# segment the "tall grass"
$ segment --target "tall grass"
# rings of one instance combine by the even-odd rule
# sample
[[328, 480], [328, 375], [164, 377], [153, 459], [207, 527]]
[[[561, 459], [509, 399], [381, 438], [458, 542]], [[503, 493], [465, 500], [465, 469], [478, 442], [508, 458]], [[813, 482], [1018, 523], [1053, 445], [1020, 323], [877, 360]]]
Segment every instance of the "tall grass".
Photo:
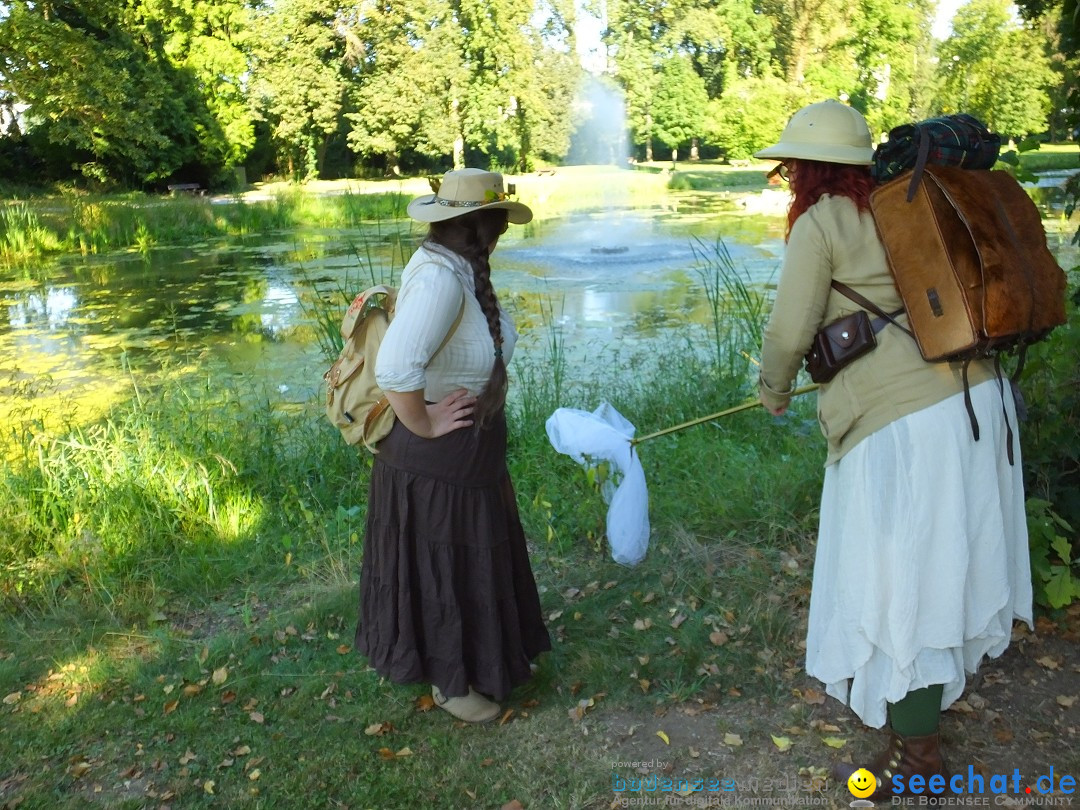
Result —
[[237, 197], [224, 205], [202, 197], [163, 198], [140, 195], [127, 198], [70, 196], [10, 204], [0, 210], [0, 263], [11, 265], [52, 253], [74, 252], [89, 254], [126, 249], [147, 250], [150, 246], [180, 244], [194, 240], [242, 236], [299, 228], [351, 229], [374, 223], [378, 233], [381, 224], [401, 218], [406, 200], [400, 192], [365, 194], [350, 192], [329, 196], [316, 196], [299, 189], [287, 188], [277, 191], [270, 200], [252, 201]]
[[[67, 593], [139, 613], [158, 591], [206, 594], [225, 589], [242, 577], [297, 577], [297, 565], [349, 570], [362, 524], [369, 456], [346, 446], [323, 417], [317, 400], [300, 412], [277, 408], [270, 393], [188, 376], [137, 393], [94, 425], [45, 429], [41, 424], [14, 437], [8, 464], [0, 472], [0, 594], [9, 609], [56, 602]], [[602, 400], [610, 401], [644, 433], [730, 406], [750, 394], [744, 360], [721, 363], [690, 349], [674, 357], [645, 345], [632, 356], [593, 356], [589, 372], [569, 374], [555, 302], [545, 304], [547, 343], [541, 357], [512, 364], [511, 463], [529, 536], [550, 542], [552, 554], [576, 554], [582, 541], [598, 553], [604, 549], [604, 510], [593, 480], [568, 459], [557, 457], [547, 440], [543, 422], [558, 407], [594, 408]], [[658, 487], [654, 512], [670, 525], [718, 532], [749, 524], [784, 524], [805, 500], [802, 488], [790, 486], [790, 466], [772, 464], [777, 450], [807, 458], [787, 429], [761, 431], [764, 416], [707, 425], [641, 446]], [[716, 348], [745, 345], [746, 316], [758, 304], [748, 292], [721, 272], [711, 295], [727, 303], [714, 309]], [[344, 292], [320, 296], [312, 314], [331, 338], [350, 296]], [[763, 508], [759, 494], [772, 488], [778, 497]], [[811, 480], [816, 476], [812, 460], [801, 474]], [[328, 341], [321, 349], [328, 358], [337, 351]], [[724, 473], [716, 471], [716, 457], [723, 456]]]
[[697, 264], [697, 270], [711, 315], [709, 330], [713, 345], [712, 360], [715, 366], [724, 370], [728, 376], [735, 376], [741, 368], [745, 370], [748, 359], [752, 363], [760, 352], [761, 337], [772, 305], [760, 285], [752, 284], [746, 271], [735, 262], [723, 240], [718, 238], [711, 246], [695, 238], [693, 249]]

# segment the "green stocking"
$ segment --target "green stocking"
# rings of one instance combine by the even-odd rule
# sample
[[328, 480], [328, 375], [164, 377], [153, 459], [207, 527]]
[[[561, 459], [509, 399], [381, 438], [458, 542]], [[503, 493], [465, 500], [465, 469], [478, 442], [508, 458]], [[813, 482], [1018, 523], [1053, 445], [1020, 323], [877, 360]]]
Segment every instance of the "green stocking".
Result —
[[909, 692], [900, 702], [889, 704], [890, 726], [898, 735], [920, 737], [935, 734], [938, 730], [943, 689], [943, 685], [939, 684]]

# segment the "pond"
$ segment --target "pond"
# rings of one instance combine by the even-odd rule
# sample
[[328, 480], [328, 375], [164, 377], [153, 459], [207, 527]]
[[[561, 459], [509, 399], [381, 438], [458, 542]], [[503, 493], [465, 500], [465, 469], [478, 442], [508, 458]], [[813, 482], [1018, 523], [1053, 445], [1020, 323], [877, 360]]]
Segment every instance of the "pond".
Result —
[[[374, 282], [395, 280], [421, 234], [420, 227], [402, 219], [355, 229], [296, 229], [230, 240], [57, 260], [42, 266], [0, 274], [0, 382], [6, 415], [46, 397], [65, 413], [101, 411], [162, 375], [191, 374], [214, 386], [230, 379], [296, 406], [309, 403], [320, 388], [326, 358], [320, 349], [315, 314], [320, 302], [343, 310], [350, 295]], [[609, 345], [632, 346], [678, 334], [703, 334], [712, 317], [703, 290], [702, 265], [721, 239], [746, 284], [765, 286], [779, 273], [785, 195], [769, 190], [737, 199], [732, 195], [672, 191], [654, 207], [618, 207], [539, 220], [508, 232], [493, 258], [493, 279], [503, 301], [519, 321], [521, 355], [541, 357], [553, 328], [559, 331], [569, 370], [589, 365]], [[1062, 228], [1050, 241], [1063, 262], [1077, 262], [1067, 243], [1072, 231]]]

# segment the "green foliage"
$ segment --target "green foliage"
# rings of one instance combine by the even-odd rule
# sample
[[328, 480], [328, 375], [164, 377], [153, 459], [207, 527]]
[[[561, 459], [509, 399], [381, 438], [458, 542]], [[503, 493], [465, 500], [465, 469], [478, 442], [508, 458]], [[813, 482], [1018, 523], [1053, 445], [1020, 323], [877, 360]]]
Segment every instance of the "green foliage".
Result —
[[1080, 591], [1071, 592], [1067, 586], [1069, 570], [1080, 576], [1075, 562], [1080, 555], [1080, 536], [1074, 528], [1080, 526], [1080, 450], [1075, 439], [1080, 433], [1080, 317], [1075, 304], [1070, 304], [1068, 323], [1054, 331], [1048, 339], [1030, 348], [1021, 385], [1028, 405], [1028, 418], [1021, 430], [1026, 489], [1029, 497], [1029, 527], [1032, 533], [1032, 563], [1037, 590], [1043, 588], [1041, 604], [1058, 607], [1080, 597]]
[[675, 149], [701, 133], [705, 122], [705, 112], [708, 99], [703, 82], [686, 57], [674, 56], [664, 60], [661, 70], [659, 85], [650, 108], [652, 115], [657, 139], [671, 149]]
[[108, 197], [73, 195], [31, 203], [12, 203], [0, 209], [0, 265], [23, 264], [40, 256], [64, 252], [93, 253], [126, 248], [177, 244], [194, 239], [234, 236], [276, 230], [306, 223], [324, 227], [353, 228], [365, 222], [399, 219], [406, 201], [400, 191], [366, 194], [349, 192], [331, 197], [319, 197], [295, 189], [277, 192], [269, 201], [245, 202], [240, 199], [228, 205], [218, 205], [203, 197], [149, 198], [140, 195], [128, 201]]
[[778, 138], [792, 112], [805, 102], [807, 97], [779, 78], [768, 76], [759, 78], [736, 79], [720, 99], [710, 101], [704, 135], [710, 142], [722, 145], [728, 159], [747, 159], [755, 152]]
[[313, 179], [319, 176], [329, 138], [339, 127], [345, 96], [345, 64], [346, 44], [336, 28], [337, 4], [331, 0], [281, 0], [261, 10], [256, 18], [252, 50], [255, 95], [273, 127], [273, 140], [278, 145], [289, 179]]
[[1068, 606], [1075, 600], [1080, 600], [1080, 559], [1074, 559], [1073, 545], [1069, 538], [1075, 537], [1076, 532], [1061, 516], [1054, 512], [1049, 502], [1038, 498], [1029, 498], [1026, 504], [1027, 510], [1034, 601], [1047, 609], [1055, 610]]
[[982, 120], [991, 130], [1007, 136], [1020, 136], [1045, 131], [1050, 104], [1046, 90], [1055, 81], [1043, 46], [1035, 33], [1013, 23], [1006, 0], [973, 0], [958, 12], [953, 24], [953, 33], [940, 47], [938, 73], [939, 89], [936, 104], [943, 113], [967, 112]]

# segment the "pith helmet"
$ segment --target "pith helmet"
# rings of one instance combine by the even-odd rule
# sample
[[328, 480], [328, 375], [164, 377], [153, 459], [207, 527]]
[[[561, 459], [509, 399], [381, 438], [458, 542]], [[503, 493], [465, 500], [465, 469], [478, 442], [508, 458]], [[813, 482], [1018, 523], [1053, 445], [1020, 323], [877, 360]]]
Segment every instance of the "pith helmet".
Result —
[[874, 151], [869, 127], [864, 117], [856, 110], [836, 100], [828, 100], [803, 107], [793, 115], [784, 129], [779, 142], [755, 153], [755, 157], [781, 160], [789, 158], [814, 160], [844, 164], [867, 165], [872, 164]]

